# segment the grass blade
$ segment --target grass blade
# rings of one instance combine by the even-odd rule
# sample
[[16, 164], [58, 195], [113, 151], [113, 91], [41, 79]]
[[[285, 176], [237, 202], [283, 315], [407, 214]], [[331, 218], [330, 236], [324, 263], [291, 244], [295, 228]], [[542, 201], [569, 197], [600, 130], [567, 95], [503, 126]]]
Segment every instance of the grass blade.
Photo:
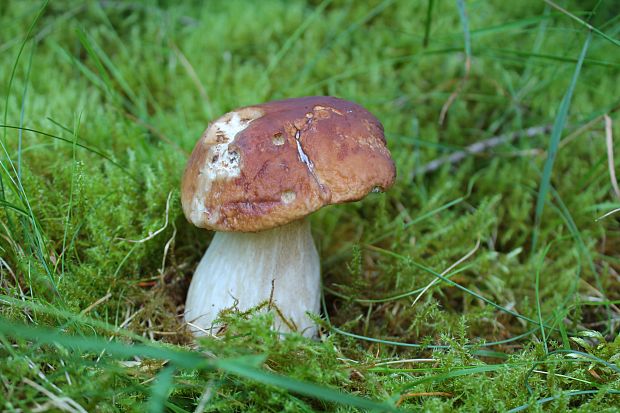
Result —
[[[37, 44], [33, 42], [29, 59], [26, 73], [25, 77], [24, 88], [22, 95], [22, 103], [20, 113], [20, 118], [19, 122], [21, 127], [23, 127], [25, 114], [26, 98], [27, 97], [29, 81], [31, 72], [34, 53]], [[17, 179], [21, 181], [22, 173], [22, 136], [23, 130], [19, 129], [18, 142], [17, 165]]]
[[561, 137], [566, 121], [572, 98], [582, 66], [592, 38], [591, 32], [589, 32], [584, 43], [572, 78], [568, 89], [564, 97], [561, 102], [552, 130], [547, 159], [544, 168], [536, 204], [535, 219], [532, 241], [532, 254], [536, 251], [540, 228], [541, 221], [547, 195], [549, 191], [554, 162], [557, 154]]
[[[19, 61], [27, 42], [30, 38], [33, 30], [39, 20], [43, 14], [47, 6], [49, 0], [44, 0], [35, 17], [29, 27], [24, 40], [21, 45], [14, 63], [9, 80], [5, 102], [5, 107], [4, 112], [3, 123], [7, 123], [8, 114], [9, 100], [10, 95], [17, 68]], [[6, 138], [6, 129], [3, 135], [3, 140], [7, 139]]]
[[155, 382], [151, 387], [151, 395], [148, 401], [147, 407], [147, 411], [151, 413], [162, 413], [164, 410], [165, 404], [173, 385], [174, 371], [174, 367], [166, 367], [157, 374]]
[[215, 363], [221, 369], [240, 376], [258, 381], [262, 383], [286, 389], [293, 392], [312, 397], [341, 404], [374, 411], [399, 411], [395, 407], [385, 404], [358, 397], [345, 394], [338, 391], [306, 382], [291, 379], [287, 377], [265, 372], [259, 369], [238, 362], [234, 360], [220, 360]]
[[555, 8], [575, 21], [580, 24], [588, 28], [589, 31], [595, 33], [603, 38], [607, 40], [616, 46], [620, 46], [620, 41], [609, 36], [605, 33], [590, 24], [564, 8], [549, 0], [544, 0], [547, 4]]
[[469, 294], [499, 310], [530, 323], [538, 325], [538, 321], [508, 309], [496, 303], [472, 290], [457, 283], [443, 276], [425, 265], [415, 262], [409, 257], [404, 256], [385, 249], [369, 245], [366, 245], [366, 248], [403, 260], [407, 260], [414, 266], [428, 273], [433, 275], [442, 281], [463, 291], [468, 294]]
[[[580, 395], [599, 394], [620, 394], [620, 391], [611, 389], [601, 389], [599, 390], [593, 390], [571, 391], [563, 392], [556, 396], [552, 396], [536, 400], [534, 404], [541, 405], [554, 400], [565, 397], [571, 397]], [[527, 409], [533, 405], [529, 403], [517, 407], [507, 411], [507, 413], [515, 413], [523, 411]]]
[[[76, 146], [86, 150], [97, 155], [106, 160], [118, 168], [135, 182], [139, 182], [137, 178], [132, 175], [129, 171], [120, 164], [115, 161], [110, 157], [106, 155], [102, 152], [98, 150], [82, 144], [75, 142]], [[8, 125], [2, 124], [0, 128], [9, 129], [19, 129], [31, 132], [58, 140], [63, 141], [72, 145], [74, 144], [74, 140], [65, 138], [55, 135], [34, 129], [25, 127], [21, 128], [17, 126]]]
[[75, 187], [76, 159], [76, 151], [78, 138], [81, 119], [81, 113], [75, 121], [72, 151], [72, 159], [71, 180], [69, 200], [65, 220], [61, 258], [61, 277], [64, 276], [65, 271], [66, 251], [66, 245], [69, 227], [72, 216], [73, 202]]
[[540, 297], [540, 273], [544, 264], [545, 259], [550, 250], [552, 244], [549, 244], [545, 249], [541, 256], [539, 264], [536, 271], [535, 280], [535, 295], [537, 312], [543, 344], [544, 345], [545, 353], [548, 353], [547, 336], [545, 332], [545, 328], [542, 316], [541, 302]]
[[425, 29], [423, 41], [423, 46], [424, 48], [428, 47], [429, 42], [430, 38], [430, 33], [432, 22], [432, 12], [434, 4], [434, 0], [428, 0], [427, 11], [425, 25]]
[[83, 352], [99, 352], [104, 351], [115, 357], [132, 357], [139, 356], [163, 360], [167, 360], [180, 368], [196, 369], [208, 367], [210, 364], [209, 360], [199, 353], [148, 344], [130, 344], [113, 341], [93, 336], [73, 336], [54, 329], [43, 327], [35, 327], [27, 325], [13, 323], [0, 318], [0, 334], [11, 337], [15, 337], [33, 341], [38, 344], [57, 344]]
[[[0, 319], [0, 335], [30, 340], [38, 344], [57, 344], [83, 352], [100, 352], [104, 351], [113, 356], [126, 358], [137, 356], [165, 360], [177, 367], [193, 370], [198, 369], [212, 369], [217, 368], [237, 376], [258, 381], [264, 384], [279, 387], [293, 392], [327, 401], [374, 411], [399, 411], [394, 407], [387, 404], [347, 394], [329, 388], [264, 371], [252, 365], [255, 358], [249, 360], [245, 358], [237, 359], [208, 359], [198, 352], [191, 352], [183, 349], [145, 344], [128, 344], [91, 336], [74, 336], [62, 333], [54, 329], [17, 324]], [[161, 384], [156, 384], [158, 392], [171, 382], [172, 370], [159, 377]]]
[[505, 368], [509, 368], [510, 366], [506, 364], [496, 364], [494, 365], [487, 365], [471, 367], [471, 368], [458, 369], [445, 374], [438, 375], [422, 378], [406, 385], [399, 389], [400, 392], [404, 392], [410, 390], [416, 386], [424, 383], [433, 382], [441, 382], [452, 378], [480, 373], [483, 373], [497, 371]]

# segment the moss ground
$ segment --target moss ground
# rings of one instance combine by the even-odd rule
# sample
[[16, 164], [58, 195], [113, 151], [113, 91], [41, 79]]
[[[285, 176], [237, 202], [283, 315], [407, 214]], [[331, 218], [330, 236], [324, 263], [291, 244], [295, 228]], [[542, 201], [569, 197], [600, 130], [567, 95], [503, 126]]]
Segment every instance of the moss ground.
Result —
[[[0, 2], [0, 167], [0, 404], [2, 411], [192, 412], [197, 411], [360, 411], [369, 409], [415, 411], [618, 411], [620, 400], [620, 212], [620, 197], [609, 180], [618, 165], [620, 133], [620, 7], [612, 0], [502, 1], [230, 1], [197, 2], [15, 1]], [[314, 341], [292, 335], [281, 341], [269, 329], [270, 315], [225, 313], [228, 328], [222, 336], [193, 342], [182, 325], [180, 315], [190, 277], [211, 236], [193, 228], [183, 218], [179, 202], [179, 179], [189, 152], [210, 120], [235, 107], [279, 98], [327, 94], [359, 102], [381, 118], [399, 174], [395, 185], [387, 194], [371, 196], [358, 203], [325, 208], [311, 218], [322, 261], [324, 308], [321, 338]], [[431, 170], [423, 166], [491, 137], [516, 132], [518, 137]], [[608, 151], [617, 155], [610, 168]], [[524, 134], [532, 126], [542, 133]]]

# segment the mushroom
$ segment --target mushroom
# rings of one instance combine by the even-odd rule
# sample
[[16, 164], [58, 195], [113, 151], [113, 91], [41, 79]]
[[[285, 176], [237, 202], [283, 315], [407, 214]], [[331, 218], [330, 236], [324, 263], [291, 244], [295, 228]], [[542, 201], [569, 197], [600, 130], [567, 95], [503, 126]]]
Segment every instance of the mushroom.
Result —
[[184, 316], [195, 336], [212, 332], [219, 312], [232, 307], [244, 311], [262, 304], [277, 311], [273, 327], [279, 331], [297, 331], [308, 337], [316, 336], [317, 328], [307, 313], [319, 315], [320, 285], [320, 261], [306, 216], [326, 205], [359, 200], [371, 192], [380, 192], [391, 186], [395, 178], [395, 167], [387, 148], [381, 123], [368, 111], [355, 103], [332, 97], [318, 97], [288, 99], [240, 108], [224, 115], [209, 125], [192, 152], [182, 179], [182, 205], [185, 216], [195, 226], [216, 231], [215, 236], [195, 271], [187, 296]]

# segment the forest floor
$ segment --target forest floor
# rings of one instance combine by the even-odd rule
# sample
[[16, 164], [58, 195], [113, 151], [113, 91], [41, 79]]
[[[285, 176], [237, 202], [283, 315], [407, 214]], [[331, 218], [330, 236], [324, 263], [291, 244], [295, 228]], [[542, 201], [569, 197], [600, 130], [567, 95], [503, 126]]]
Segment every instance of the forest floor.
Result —
[[[352, 1], [168, 2], [62, 1], [10, 1], [0, 4], [0, 146], [0, 411], [190, 412], [419, 410], [432, 411], [616, 411], [620, 403], [620, 194], [615, 174], [620, 164], [620, 9], [614, 1]], [[213, 233], [191, 227], [180, 208], [180, 180], [188, 155], [210, 121], [235, 107], [305, 95], [333, 95], [362, 104], [382, 121], [399, 176], [391, 189], [355, 203], [326, 207], [310, 217], [322, 264], [323, 298], [319, 340], [292, 334], [280, 339], [269, 327], [273, 314], [259, 312], [221, 314], [228, 327], [220, 336], [193, 340], [182, 320], [183, 304], [191, 276]]]

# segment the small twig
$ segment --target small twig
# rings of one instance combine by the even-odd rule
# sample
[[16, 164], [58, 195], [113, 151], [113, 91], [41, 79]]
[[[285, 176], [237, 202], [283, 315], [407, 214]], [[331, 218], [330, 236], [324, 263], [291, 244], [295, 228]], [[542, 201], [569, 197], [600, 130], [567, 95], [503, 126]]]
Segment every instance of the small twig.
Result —
[[24, 292], [19, 282], [18, 278], [12, 269], [6, 261], [1, 257], [0, 258], [0, 275], [2, 272], [2, 268], [4, 267], [12, 277], [15, 283], [15, 285], [18, 289], [20, 293], [21, 298], [24, 302], [26, 300]]
[[143, 243], [152, 239], [156, 236], [162, 232], [167, 228], [169, 221], [169, 210], [172, 193], [173, 192], [169, 192], [168, 197], [166, 202], [165, 221], [164, 225], [161, 228], [154, 232], [149, 232], [149, 236], [145, 238], [138, 240], [132, 240], [118, 237], [115, 239], [133, 243]]
[[417, 363], [436, 362], [437, 360], [438, 359], [428, 358], [416, 358], [414, 359], [408, 359], [394, 360], [376, 363], [372, 365], [373, 367], [387, 365], [406, 363]]
[[273, 308], [275, 309], [276, 313], [284, 324], [288, 327], [290, 331], [296, 332], [299, 331], [297, 326], [295, 322], [291, 319], [288, 319], [283, 313], [277, 305], [273, 304]]
[[271, 281], [271, 289], [268, 304], [267, 308], [269, 312], [271, 309], [271, 307], [273, 303], [273, 299], [275, 288], [275, 279], [274, 277]]
[[449, 97], [441, 109], [439, 120], [439, 126], [443, 125], [445, 118], [450, 107], [460, 94], [469, 78], [471, 66], [471, 58], [472, 54], [471, 47], [471, 39], [468, 19], [465, 7], [465, 0], [456, 0], [458, 10], [464, 37], [464, 49], [466, 57], [465, 62], [465, 72], [463, 77], [454, 92]]
[[607, 149], [608, 161], [609, 172], [611, 183], [617, 198], [620, 200], [620, 189], [616, 178], [613, 147], [613, 143], [612, 122], [611, 118], [606, 114], [604, 115], [605, 125], [605, 132]]
[[27, 384], [43, 394], [48, 397], [53, 405], [60, 410], [70, 412], [87, 413], [85, 409], [74, 400], [66, 396], [60, 397], [51, 392], [35, 382], [27, 378], [23, 378], [23, 382]]
[[177, 233], [176, 225], [174, 223], [172, 224], [173, 228], [173, 232], [170, 238], [165, 245], [162, 260], [162, 264], [160, 272], [160, 281], [163, 286], [164, 284], [164, 273], [166, 261], [166, 258], [170, 247], [174, 241]]
[[107, 300], [112, 297], [112, 293], [107, 293], [107, 294], [96, 301], [83, 310], [82, 310], [80, 314], [83, 315], [87, 314], [89, 312], [94, 308]]
[[57, 392], [62, 393], [62, 390], [57, 386], [53, 383], [48, 380], [47, 378], [39, 368], [30, 358], [26, 356], [25, 358], [27, 361], [29, 366], [32, 370], [36, 372], [37, 376], [49, 385], [54, 388]]
[[[119, 326], [117, 330], [117, 331], [124, 328], [131, 323], [132, 320], [140, 313], [144, 310], [144, 308], [140, 308], [124, 320]], [[110, 337], [110, 342], [113, 338], [114, 337]]]
[[206, 113], [208, 118], [211, 118], [213, 116], [213, 112], [212, 108], [211, 101], [194, 68], [183, 52], [180, 50], [174, 42], [170, 41], [169, 43], [170, 47], [174, 52], [177, 56], [181, 64], [196, 87], [206, 108]]
[[[592, 285], [583, 279], [581, 279], [581, 283], [583, 284], [589, 289], [598, 297], [602, 299], [607, 300], [607, 297], [600, 291]], [[620, 314], [620, 308], [615, 305], [616, 304], [610, 303], [609, 305], [611, 309], [612, 309], [618, 314]]]
[[153, 330], [152, 333], [157, 335], [166, 336], [172, 336], [180, 334], [177, 332], [179, 331], [165, 331]]
[[[144, 310], [144, 306], [132, 314], [127, 317], [116, 329], [116, 331], [114, 334], [124, 328], [140, 313]], [[102, 350], [97, 359], [95, 363], [99, 363], [104, 354], [105, 354], [106, 350]], [[110, 343], [113, 340], [114, 336], [112, 335], [109, 339]], [[129, 312], [129, 307], [128, 310]]]
[[466, 84], [469, 77], [471, 64], [471, 60], [469, 56], [467, 56], [465, 62], [465, 73], [463, 77], [459, 83], [456, 89], [452, 92], [447, 100], [442, 107], [439, 118], [439, 125], [443, 125], [446, 116], [449, 109], [454, 102], [460, 94]]
[[[480, 245], [480, 239], [478, 239], [476, 244], [474, 248], [466, 254], [441, 273], [441, 276], [445, 276], [448, 273], [454, 268], [472, 256], [476, 252]], [[434, 278], [417, 296], [411, 305], [413, 307], [426, 291], [441, 280], [438, 278]]]
[[208, 403], [213, 396], [214, 390], [215, 385], [213, 380], [209, 380], [206, 386], [205, 390], [201, 396], [197, 405], [193, 413], [203, 413]]
[[599, 122], [603, 117], [602, 115], [591, 120], [574, 131], [569, 134], [564, 138], [560, 141], [559, 148], [563, 148], [568, 145], [574, 140], [587, 131], [599, 123]]
[[[185, 323], [191, 327], [199, 331], [205, 335], [210, 337], [213, 338], [217, 338], [217, 334], [212, 333], [212, 332], [205, 329], [198, 325], [193, 323], [189, 321]], [[213, 325], [210, 329], [211, 330], [215, 327], [217, 326]]]
[[603, 219], [618, 212], [620, 212], [620, 208], [617, 208], [613, 210], [608, 212], [595, 220], [596, 221], [602, 220]]
[[423, 175], [427, 173], [435, 171], [445, 164], [454, 164], [460, 162], [468, 156], [480, 153], [492, 148], [524, 137], [528, 138], [547, 133], [551, 130], [552, 125], [541, 125], [528, 128], [521, 131], [517, 131], [495, 136], [485, 140], [480, 141], [468, 146], [463, 150], [451, 154], [434, 160], [417, 169], [413, 174], [412, 178], [418, 175]]
[[70, 385], [68, 386], [72, 386], [73, 384], [69, 374], [67, 370], [66, 371], [66, 366], [63, 359], [60, 359], [60, 362], [64, 369], [64, 374], [68, 384]]
[[546, 372], [548, 371], [536, 370], [532, 370], [532, 372], [544, 375], [553, 375], [559, 377], [565, 378], [571, 380], [577, 381], [588, 384], [593, 384], [589, 381], [585, 380], [574, 377], [572, 377], [567, 375], [559, 374], [556, 372], [552, 373]]

